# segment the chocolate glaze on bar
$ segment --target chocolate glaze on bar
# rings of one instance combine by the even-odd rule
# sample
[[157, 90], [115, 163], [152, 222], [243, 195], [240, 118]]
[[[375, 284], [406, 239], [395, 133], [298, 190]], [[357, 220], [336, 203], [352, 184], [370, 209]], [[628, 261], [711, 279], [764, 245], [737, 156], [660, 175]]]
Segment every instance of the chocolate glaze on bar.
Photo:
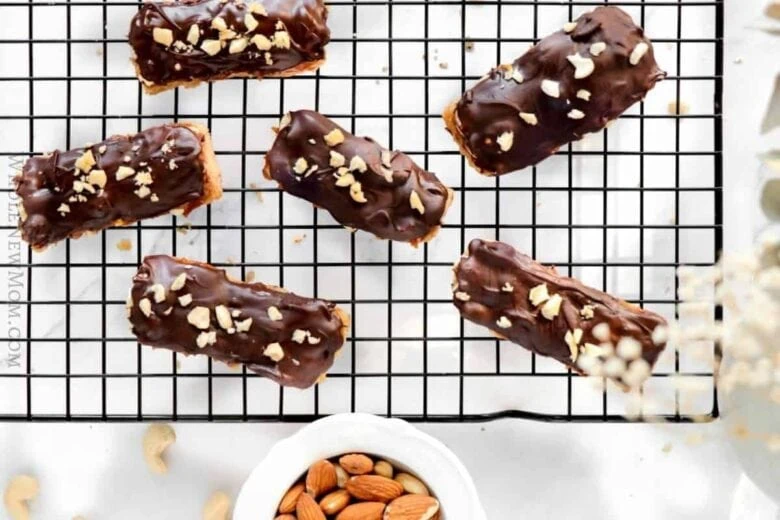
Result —
[[[128, 223], [163, 214], [174, 208], [182, 208], [185, 213], [197, 206], [204, 193], [204, 164], [199, 158], [202, 148], [202, 137], [183, 124], [171, 124], [150, 128], [134, 136], [114, 136], [100, 143], [68, 151], [55, 151], [49, 154], [30, 158], [15, 180], [16, 192], [21, 199], [20, 214], [21, 237], [37, 249], [69, 237], [75, 238], [86, 232], [94, 232], [116, 224]], [[77, 169], [76, 163], [87, 152], [91, 153], [95, 161], [87, 173]], [[132, 168], [137, 174], [116, 180], [120, 167]], [[99, 172], [103, 172], [105, 185], [101, 187]]]
[[[470, 242], [467, 252], [454, 267], [453, 302], [465, 318], [483, 326], [539, 355], [551, 357], [582, 374], [581, 363], [575, 362], [591, 345], [618, 344], [621, 337], [629, 337], [641, 343], [641, 356], [651, 368], [664, 348], [665, 342], [653, 342], [653, 333], [658, 326], [666, 326], [666, 321], [660, 316], [598, 290], [586, 286], [576, 279], [559, 275], [553, 267], [544, 266], [504, 243], [475, 239]], [[529, 296], [530, 290], [544, 283], [550, 296], [558, 294], [562, 299], [558, 314], [550, 320], [542, 315], [542, 305], [534, 306]], [[579, 353], [575, 357], [565, 338], [567, 332], [582, 329]], [[593, 336], [594, 327], [603, 323], [609, 325], [610, 335], [607, 342]]]
[[[606, 6], [584, 14], [573, 25], [546, 37], [511, 64], [497, 67], [453, 104], [444, 115], [448, 128], [458, 141], [464, 154], [482, 174], [499, 175], [534, 165], [557, 151], [560, 146], [579, 139], [588, 133], [600, 130], [645, 95], [665, 74], [656, 64], [651, 43], [627, 13], [616, 7]], [[575, 79], [575, 66], [566, 58], [575, 54], [592, 61], [595, 67], [589, 76]], [[559, 98], [552, 97], [542, 91], [542, 80], [558, 81]], [[635, 66], [630, 63], [631, 54], [642, 43], [649, 47]], [[498, 138], [503, 134], [511, 135], [511, 146], [503, 151]], [[526, 114], [531, 123], [520, 118], [520, 112]]]
[[[324, 300], [302, 297], [262, 283], [247, 283], [231, 280], [224, 271], [202, 263], [160, 255], [146, 257], [134, 278], [128, 305], [128, 314], [133, 332], [142, 344], [169, 349], [184, 354], [204, 354], [218, 361], [245, 364], [248, 369], [284, 385], [305, 388], [311, 386], [329, 369], [342, 346], [347, 332], [348, 318], [335, 304]], [[209, 309], [207, 328], [199, 328], [188, 321], [188, 316], [197, 306]], [[215, 309], [222, 305], [230, 315], [230, 323], [220, 323]], [[198, 335], [215, 332], [213, 343], [197, 346]], [[186, 276], [181, 287], [172, 286], [181, 273]], [[143, 298], [150, 304], [145, 314]], [[283, 351], [283, 357], [277, 360], [270, 356], [278, 357]], [[179, 301], [183, 296], [186, 306]]]
[[[132, 20], [129, 37], [140, 77], [148, 85], [159, 85], [221, 79], [236, 75], [258, 77], [290, 74], [311, 68], [325, 58], [324, 47], [330, 39], [330, 33], [326, 24], [327, 10], [322, 0], [225, 0], [180, 0], [176, 1], [144, 3]], [[202, 47], [207, 40], [222, 41], [222, 48], [212, 56]], [[251, 40], [259, 34], [268, 40], [258, 45]], [[158, 37], [155, 41], [155, 29], [171, 30], [169, 43], [167, 33], [157, 30]], [[194, 24], [200, 34], [190, 33]], [[219, 23], [215, 19], [224, 20], [224, 27]]]
[[[306, 109], [288, 114], [284, 118], [275, 141], [267, 155], [264, 173], [266, 177], [277, 181], [282, 189], [329, 211], [336, 220], [346, 227], [368, 231], [380, 238], [417, 243], [429, 240], [438, 230], [453, 193], [431, 173], [420, 168], [404, 153], [397, 151], [390, 152], [370, 138], [354, 136], [321, 114]], [[330, 147], [323, 137], [336, 129], [343, 135], [343, 141]], [[338, 180], [345, 175], [351, 175], [365, 199], [363, 203], [355, 187]], [[331, 151], [340, 154], [345, 162], [343, 167], [331, 166]], [[354, 157], [365, 162], [365, 172], [350, 168]], [[300, 173], [295, 172], [296, 164], [301, 158], [306, 162], [305, 171], [301, 169], [303, 163], [298, 163]], [[412, 207], [412, 198], [419, 198], [420, 206]]]

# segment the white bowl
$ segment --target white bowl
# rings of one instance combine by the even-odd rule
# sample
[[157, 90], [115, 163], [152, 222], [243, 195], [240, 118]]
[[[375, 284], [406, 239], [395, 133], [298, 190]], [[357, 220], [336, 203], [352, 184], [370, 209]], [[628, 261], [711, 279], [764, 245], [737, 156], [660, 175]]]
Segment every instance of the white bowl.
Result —
[[360, 452], [383, 458], [421, 478], [440, 502], [444, 520], [487, 520], [471, 477], [464, 466], [444, 444], [401, 420], [383, 418], [367, 414], [338, 414], [317, 421], [304, 427], [295, 434], [275, 444], [266, 457], [252, 472], [240, 491], [233, 514], [234, 520], [273, 520], [282, 497], [292, 484], [301, 477], [313, 462], [347, 453]]

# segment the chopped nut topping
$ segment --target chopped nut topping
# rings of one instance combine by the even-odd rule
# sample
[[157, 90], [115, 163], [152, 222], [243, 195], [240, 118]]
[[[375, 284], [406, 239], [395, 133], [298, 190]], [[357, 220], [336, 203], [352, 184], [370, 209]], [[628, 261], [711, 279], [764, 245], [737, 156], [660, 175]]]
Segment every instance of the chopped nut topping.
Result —
[[498, 144], [501, 151], [505, 152], [511, 149], [513, 142], [514, 136], [513, 132], [509, 131], [501, 134], [497, 137], [496, 141]]
[[636, 66], [647, 52], [649, 50], [649, 46], [644, 42], [639, 42], [633, 50], [629, 58], [629, 62], [632, 66]]
[[574, 75], [575, 79], [583, 79], [591, 75], [595, 69], [595, 64], [592, 59], [581, 56], [575, 53], [575, 54], [567, 56], [567, 60], [575, 67], [575, 73]]
[[512, 326], [512, 324], [510, 320], [505, 316], [501, 316], [496, 322], [496, 323], [500, 328], [504, 328], [504, 329], [513, 327]]
[[591, 96], [591, 92], [587, 90], [583, 89], [581, 89], [577, 91], [576, 96], [577, 98], [582, 99], [586, 101], [590, 101]]
[[600, 323], [595, 325], [591, 331], [591, 333], [596, 340], [603, 342], [608, 342], [611, 338], [611, 331], [609, 325], [606, 323]]
[[541, 309], [541, 313], [543, 317], [549, 320], [553, 320], [559, 313], [562, 302], [562, 297], [558, 294], [553, 294], [544, 304]]
[[283, 319], [282, 313], [280, 312], [278, 308], [274, 306], [270, 306], [267, 311], [268, 317], [273, 321], [279, 321]]
[[469, 294], [465, 292], [461, 291], [457, 291], [454, 295], [457, 299], [465, 302], [470, 300], [471, 299]]
[[391, 184], [393, 183], [393, 170], [384, 166], [385, 165], [380, 165], [380, 171], [382, 175], [387, 182]]
[[349, 171], [354, 171], [356, 170], [362, 173], [367, 171], [367, 165], [365, 161], [361, 157], [356, 155], [352, 157], [349, 166]]
[[355, 183], [355, 177], [350, 173], [346, 173], [337, 177], [337, 181], [336, 179], [335, 185], [339, 187], [348, 187]]
[[533, 306], [537, 307], [547, 301], [550, 297], [547, 286], [543, 283], [532, 288], [529, 292], [529, 299]]
[[165, 301], [166, 297], [166, 292], [164, 286], [158, 283], [151, 286], [149, 290], [153, 293], [155, 303], [159, 303]]
[[255, 2], [250, 2], [247, 7], [250, 13], [256, 14], [262, 16], [267, 16], [267, 12], [265, 8], [261, 3]]
[[418, 193], [413, 190], [410, 194], [410, 204], [412, 208], [418, 211], [421, 215], [425, 213], [425, 208], [421, 199]]
[[547, 79], [543, 79], [541, 83], [541, 90], [547, 95], [554, 98], [560, 98], [560, 86], [559, 82]]
[[353, 200], [359, 203], [366, 203], [367, 201], [364, 194], [362, 190], [362, 186], [360, 182], [355, 182], [350, 185], [350, 195]]
[[87, 150], [76, 160], [75, 165], [77, 169], [85, 173], [89, 172], [89, 171], [96, 163], [94, 156], [91, 150]]
[[382, 165], [388, 168], [392, 168], [392, 159], [393, 153], [389, 150], [383, 150], [381, 153], [381, 161]]
[[276, 362], [281, 361], [284, 357], [284, 352], [281, 346], [278, 342], [268, 344], [263, 354]]
[[138, 197], [142, 199], [148, 196], [151, 192], [151, 190], [146, 186], [141, 186], [140, 188], [134, 191], [134, 192]]
[[[269, 51], [272, 47], [272, 43], [270, 39], [265, 36], [261, 34], [257, 34], [251, 38], [251, 43], [255, 45], [260, 51]], [[280, 126], [280, 129], [284, 127]]]
[[573, 331], [570, 330], [566, 332], [564, 340], [569, 347], [570, 351], [570, 355], [572, 362], [576, 362], [579, 352], [579, 344], [582, 338], [583, 334], [583, 330], [578, 328]]
[[200, 47], [204, 52], [210, 56], [214, 56], [220, 52], [222, 48], [221, 44], [219, 40], [208, 39], [203, 41]]
[[152, 193], [150, 197], [150, 201], [153, 202], [159, 202], [160, 199], [156, 193]]
[[519, 117], [526, 123], [532, 126], [536, 126], [538, 124], [538, 120], [537, 116], [533, 113], [520, 112]]
[[152, 32], [154, 41], [166, 47], [170, 46], [173, 42], [173, 33], [171, 29], [155, 27]]
[[177, 291], [183, 288], [186, 282], [187, 278], [186, 273], [180, 273], [174, 280], [171, 284], [170, 289], [172, 291]]
[[149, 318], [152, 314], [152, 310], [151, 301], [147, 298], [142, 298], [138, 303], [139, 309], [141, 310], [145, 317]]
[[301, 344], [305, 341], [306, 337], [311, 333], [307, 330], [297, 329], [293, 331], [291, 339], [295, 342]]
[[239, 309], [234, 309], [232, 310], [231, 311], [231, 316], [234, 318], [236, 318], [240, 316], [241, 314], [241, 310]]
[[342, 132], [338, 128], [334, 128], [333, 130], [328, 133], [324, 135], [324, 140], [327, 145], [333, 147], [344, 142], [345, 138]]
[[244, 17], [244, 23], [246, 27], [248, 32], [250, 32], [254, 30], [258, 27], [259, 23], [254, 16], [250, 13], [246, 13]]
[[564, 32], [569, 33], [573, 32], [575, 30], [577, 26], [577, 22], [568, 22], [563, 25], [563, 28]]
[[522, 73], [511, 65], [507, 65], [502, 67], [504, 67], [504, 71], [503, 76], [505, 80], [513, 80], [518, 83], [522, 83], [524, 81], [524, 77]]
[[68, 204], [62, 203], [61, 203], [57, 210], [61, 215], [62, 216], [70, 212], [70, 208]]
[[265, 52], [264, 55], [264, 59], [266, 64], [270, 66], [271, 65], [273, 64], [273, 60], [270, 52]]
[[246, 48], [249, 42], [248, 38], [239, 38], [231, 41], [229, 47], [229, 54], [237, 54], [243, 52]]
[[91, 184], [96, 185], [100, 188], [104, 188], [106, 184], [107, 180], [107, 176], [103, 170], [91, 170], [87, 177], [87, 181]]
[[235, 323], [237, 331], [242, 332], [246, 332], [250, 329], [253, 319], [249, 317], [242, 321], [236, 321]]
[[222, 305], [217, 305], [215, 308], [215, 313], [217, 320], [218, 324], [225, 330], [231, 329], [233, 326], [233, 322], [229, 311], [226, 306]]
[[309, 333], [307, 340], [309, 344], [315, 345], [320, 343], [322, 338], [314, 336], [310, 334]]
[[169, 316], [172, 312], [173, 311], [173, 307], [170, 307], [163, 311], [163, 313], [165, 316]]
[[330, 161], [329, 163], [331, 167], [337, 168], [345, 165], [346, 161], [345, 157], [341, 154], [331, 149], [330, 154]]
[[606, 51], [607, 46], [605, 42], [596, 42], [591, 45], [589, 50], [591, 55], [595, 56], [599, 56], [605, 49]]
[[502, 286], [501, 290], [505, 292], [513, 292], [514, 290], [514, 286], [508, 282], [504, 282], [506, 283]]
[[211, 23], [211, 28], [215, 29], [221, 32], [223, 31], [227, 31], [228, 27], [226, 22], [223, 18], [218, 16], [213, 19]]
[[200, 36], [200, 30], [197, 24], [192, 24], [189, 29], [186, 38], [188, 42], [194, 46], [198, 43]]
[[177, 164], [174, 159], [170, 159], [168, 164], [168, 168], [171, 170], [174, 170], [178, 168]]
[[273, 44], [275, 47], [283, 49], [289, 49], [291, 45], [291, 42], [289, 34], [287, 31], [278, 31], [274, 33], [272, 38]]
[[572, 109], [567, 115], [568, 118], [576, 120], [582, 119], [586, 116], [585, 115], [582, 111], [576, 109]]
[[294, 162], [293, 170], [296, 174], [301, 175], [305, 173], [308, 167], [308, 163], [305, 158], [300, 157]]
[[179, 303], [182, 307], [186, 307], [190, 305], [193, 299], [191, 294], [185, 294], [177, 298]]
[[201, 306], [197, 306], [192, 310], [188, 313], [187, 318], [188, 322], [197, 328], [204, 330], [209, 328], [210, 322], [210, 312], [209, 308]]
[[616, 347], [616, 353], [622, 358], [626, 360], [633, 360], [638, 358], [641, 356], [642, 346], [640, 342], [631, 336], [620, 337]]
[[580, 311], [580, 315], [586, 320], [588, 320], [593, 319], [595, 315], [594, 312], [594, 306], [592, 305], [585, 305]]
[[100, 154], [104, 154], [106, 152], [107, 148], [106, 144], [99, 146], [98, 151]]
[[198, 348], [204, 348], [210, 345], [215, 344], [217, 339], [216, 336], [216, 331], [211, 331], [207, 332], [202, 332], [197, 336], [196, 340], [196, 344]]

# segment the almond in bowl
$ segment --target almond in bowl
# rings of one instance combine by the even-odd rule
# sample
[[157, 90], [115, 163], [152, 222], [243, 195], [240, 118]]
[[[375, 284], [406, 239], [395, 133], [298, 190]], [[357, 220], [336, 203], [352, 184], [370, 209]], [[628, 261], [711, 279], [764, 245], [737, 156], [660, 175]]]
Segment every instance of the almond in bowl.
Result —
[[392, 462], [362, 453], [349, 453], [329, 459], [318, 460], [310, 466], [305, 474], [287, 490], [279, 503], [274, 520], [443, 520], [439, 501], [420, 478], [402, 470]]

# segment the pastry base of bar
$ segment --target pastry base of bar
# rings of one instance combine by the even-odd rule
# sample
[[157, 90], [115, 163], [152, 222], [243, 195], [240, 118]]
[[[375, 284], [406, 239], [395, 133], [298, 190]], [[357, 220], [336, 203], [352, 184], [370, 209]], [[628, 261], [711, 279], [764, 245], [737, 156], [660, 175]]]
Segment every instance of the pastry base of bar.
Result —
[[315, 61], [304, 62], [294, 67], [278, 72], [258, 74], [246, 72], [239, 72], [216, 75], [207, 79], [180, 80], [162, 84], [158, 84], [150, 82], [143, 77], [140, 69], [135, 58], [132, 58], [131, 61], [134, 67], [136, 74], [140, 81], [146, 94], [153, 95], [180, 87], [185, 88], [196, 88], [201, 84], [228, 79], [237, 78], [257, 79], [261, 80], [265, 78], [285, 78], [295, 76], [303, 73], [316, 71], [325, 63], [326, 58]]
[[[439, 232], [442, 226], [440, 224], [431, 228], [425, 236], [407, 242], [416, 249], [420, 244], [428, 242], [434, 238]], [[445, 216], [454, 199], [454, 192], [451, 188], [447, 187], [447, 198], [443, 214]], [[263, 170], [263, 176], [268, 180], [273, 181], [273, 179], [270, 170], [270, 163], [266, 160]], [[280, 190], [283, 191], [281, 183], [277, 181], [277, 185]], [[315, 204], [312, 204], [317, 209], [321, 208]]]
[[[182, 210], [184, 216], [201, 206], [206, 205], [221, 198], [222, 194], [221, 172], [216, 160], [211, 137], [208, 128], [201, 124], [190, 122], [177, 122], [168, 125], [187, 128], [200, 138], [201, 150], [198, 158], [202, 162], [204, 170], [203, 187], [203, 195], [199, 200], [188, 202], [171, 210]], [[136, 223], [138, 219], [117, 219], [104, 229], [127, 226]], [[99, 231], [86, 230], [80, 231], [76, 230], [67, 237], [71, 239], [76, 239], [97, 234]], [[43, 252], [54, 243], [41, 246], [30, 245], [34, 252]], [[20, 205], [24, 202], [20, 199], [18, 204]]]

